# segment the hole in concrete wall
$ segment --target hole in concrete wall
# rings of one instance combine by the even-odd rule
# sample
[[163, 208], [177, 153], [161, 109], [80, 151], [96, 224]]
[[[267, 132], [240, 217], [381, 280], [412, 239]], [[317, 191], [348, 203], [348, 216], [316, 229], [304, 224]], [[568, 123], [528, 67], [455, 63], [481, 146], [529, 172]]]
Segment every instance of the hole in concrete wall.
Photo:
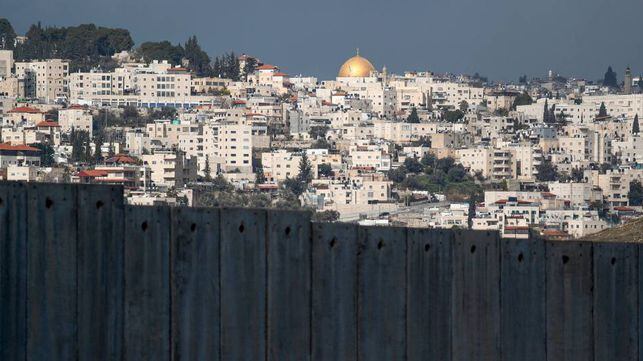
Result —
[[567, 255], [563, 255], [562, 258], [562, 260], [563, 264], [567, 264], [569, 261], [569, 257]]
[[470, 253], [472, 254], [475, 253], [476, 249], [476, 246], [474, 245], [472, 245], [470, 249]]
[[329, 246], [331, 249], [335, 247], [337, 243], [337, 239], [336, 238], [332, 238], [330, 242], [329, 241]]
[[148, 229], [148, 225], [147, 221], [144, 221], [143, 223], [142, 221], [141, 228], [144, 232], [145, 231]]
[[520, 253], [517, 258], [518, 262], [522, 262], [524, 260], [524, 256], [523, 253]]
[[52, 207], [54, 202], [49, 197], [48, 196], [45, 201], [45, 205], [47, 209], [51, 208]]
[[285, 232], [286, 236], [290, 235], [291, 231], [291, 227], [289, 226], [288, 225], [285, 229]]
[[195, 232], [195, 231], [197, 227], [196, 223], [192, 223], [190, 228], [191, 232]]
[[3, 206], [4, 201], [2, 200], [4, 199], [0, 198], [0, 206]]
[[613, 265], [616, 263], [616, 258], [614, 257], [612, 257], [610, 262], [612, 266]]
[[243, 223], [241, 223], [238, 229], [240, 233], [243, 233], [245, 228]]
[[380, 250], [385, 246], [383, 245], [385, 245], [383, 240], [380, 239], [377, 245], [377, 249]]
[[425, 252], [428, 252], [430, 250], [431, 246], [428, 242], [427, 244], [425, 244], [424, 248]]
[[105, 204], [100, 200], [99, 199], [96, 203], [96, 208], [98, 209], [103, 208], [101, 207]]

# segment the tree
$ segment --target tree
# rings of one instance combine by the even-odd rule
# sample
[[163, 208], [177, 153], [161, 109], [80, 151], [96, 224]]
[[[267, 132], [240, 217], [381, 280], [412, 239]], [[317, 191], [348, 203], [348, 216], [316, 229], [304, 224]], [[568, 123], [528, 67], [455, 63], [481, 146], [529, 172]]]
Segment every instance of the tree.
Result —
[[40, 23], [31, 26], [26, 34], [26, 42], [16, 45], [14, 55], [17, 60], [41, 59], [50, 58], [61, 58], [71, 60], [69, 72], [82, 71], [88, 71], [111, 58], [115, 53], [125, 50], [130, 50], [134, 44], [128, 30], [123, 29], [99, 27], [93, 24], [85, 24], [69, 27], [53, 27], [43, 28]]
[[299, 179], [287, 177], [282, 183], [282, 185], [283, 189], [293, 194], [298, 197], [299, 196], [304, 193], [307, 187], [306, 183], [302, 182]]
[[227, 53], [215, 58], [212, 68], [212, 73], [217, 77], [230, 79], [236, 81], [238, 81], [240, 77], [240, 67], [239, 60], [233, 52]]
[[301, 158], [301, 159], [299, 163], [299, 173], [297, 177], [297, 180], [303, 183], [307, 184], [311, 182], [312, 178], [312, 167], [310, 161], [305, 153], [304, 153]]
[[638, 134], [640, 130], [639, 129], [639, 123], [638, 114], [636, 114], [634, 118], [632, 129], [632, 134]]
[[197, 40], [196, 36], [191, 36], [186, 42], [184, 46], [184, 56], [189, 62], [188, 68], [192, 71], [198, 76], [209, 76], [212, 72], [210, 65], [210, 58], [206, 52], [202, 50]]
[[551, 160], [544, 160], [535, 168], [538, 172], [537, 176], [536, 176], [539, 181], [554, 181], [558, 179], [558, 172], [556, 167], [552, 164]]
[[464, 113], [466, 113], [469, 107], [469, 103], [464, 100], [462, 100], [459, 104], [459, 110], [463, 112]]
[[72, 151], [71, 158], [72, 162], [86, 162], [90, 161], [91, 157], [91, 151], [89, 133], [86, 131], [79, 131], [72, 129], [70, 136], [70, 143], [72, 147]]
[[420, 123], [420, 119], [418, 115], [417, 109], [414, 106], [411, 111], [406, 120], [407, 123]]
[[444, 115], [444, 119], [449, 123], [453, 123], [457, 122], [463, 118], [465, 114], [459, 109], [453, 111], [449, 110], [445, 111]]
[[213, 191], [220, 192], [230, 192], [234, 191], [234, 186], [224, 178], [222, 174], [218, 174], [213, 180], [211, 186], [210, 186]]
[[609, 66], [604, 76], [603, 83], [604, 86], [607, 86], [611, 88], [617, 88], [618, 86], [617, 74], [613, 70], [611, 66]]
[[428, 167], [433, 168], [435, 165], [437, 160], [436, 156], [431, 153], [426, 153], [422, 158], [420, 162], [422, 162], [420, 163], [426, 167]]
[[318, 176], [321, 177], [330, 177], [333, 175], [333, 171], [331, 165], [327, 163], [323, 163], [318, 166]]
[[246, 80], [247, 80], [248, 76], [255, 72], [257, 66], [257, 62], [256, 58], [247, 56], [246, 59], [243, 70], [243, 74], [244, 74]]
[[443, 157], [445, 158], [441, 158], [436, 161], [436, 169], [440, 170], [446, 173], [455, 165], [455, 159], [451, 157]]
[[266, 178], [263, 169], [263, 167], [259, 166], [261, 167], [257, 167], [255, 175], [255, 182], [258, 186], [258, 184], [262, 184], [266, 182]]
[[628, 194], [628, 196], [629, 204], [633, 206], [642, 206], [643, 204], [643, 185], [637, 180], [630, 182], [630, 190]]
[[512, 105], [512, 109], [515, 110], [517, 106], [527, 105], [531, 105], [533, 103], [533, 99], [525, 92], [523, 92], [516, 97]]
[[599, 109], [598, 117], [600, 118], [608, 116], [607, 110], [605, 105], [604, 102], [602, 102]]
[[[178, 112], [176, 108], [172, 107], [162, 107], [159, 109], [155, 109], [148, 113], [148, 121], [153, 121], [159, 119], [169, 119], [171, 120], [176, 118], [178, 114]], [[135, 115], [138, 116], [138, 110]]]
[[412, 157], [407, 157], [404, 162], [404, 167], [408, 172], [415, 173], [420, 173], [424, 170], [422, 165], [416, 158]]
[[550, 123], [550, 119], [549, 118], [550, 116], [548, 104], [548, 100], [546, 98], [545, 103], [543, 109], [543, 122], [546, 123]]
[[520, 85], [521, 84], [527, 84], [527, 75], [523, 75], [521, 76], [520, 76], [518, 81]]
[[390, 170], [387, 175], [389, 180], [393, 181], [395, 183], [400, 183], [404, 181], [406, 177], [407, 171], [405, 167], [401, 166]]
[[149, 63], [155, 60], [166, 60], [173, 65], [180, 65], [185, 53], [184, 49], [179, 45], [174, 45], [168, 41], [162, 41], [160, 42], [145, 42], [140, 45], [136, 51], [137, 56], [141, 57], [145, 62]]
[[14, 49], [14, 45], [16, 36], [16, 34], [11, 24], [8, 20], [4, 18], [0, 18], [0, 49], [10, 49], [8, 50]]
[[41, 165], [43, 167], [50, 167], [55, 164], [54, 155], [54, 150], [52, 146], [48, 144], [42, 143], [35, 143], [29, 145], [35, 148], [40, 149]]
[[299, 199], [300, 194], [296, 194], [288, 189], [284, 189], [286, 190], [282, 191], [275, 205], [275, 208], [280, 209], [297, 209], [301, 208], [301, 203]]
[[205, 179], [206, 182], [210, 182], [212, 180], [210, 163], [208, 154], [206, 154], [205, 161], [204, 173]]
[[312, 220], [314, 222], [334, 222], [338, 221], [340, 216], [339, 212], [338, 212], [334, 210], [327, 210], [325, 211], [313, 213]]
[[102, 134], [101, 135], [94, 137], [94, 147], [95, 145], [93, 160], [94, 163], [98, 163], [103, 159], [102, 154], [101, 148], [104, 142], [104, 140]]
[[465, 169], [460, 165], [459, 166], [455, 166], [450, 169], [447, 173], [447, 178], [449, 182], [461, 182], [466, 179], [467, 175], [467, 173]]

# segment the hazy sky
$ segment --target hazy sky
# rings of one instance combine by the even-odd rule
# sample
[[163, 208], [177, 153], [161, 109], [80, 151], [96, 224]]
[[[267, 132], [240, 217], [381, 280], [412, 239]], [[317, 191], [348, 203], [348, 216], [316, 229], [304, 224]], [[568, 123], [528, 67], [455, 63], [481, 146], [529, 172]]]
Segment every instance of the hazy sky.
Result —
[[150, 40], [168, 40], [181, 43], [192, 34], [197, 36], [202, 46], [212, 56], [226, 51], [245, 52], [259, 57], [265, 62], [278, 65], [291, 75], [302, 73], [325, 78], [334, 77], [341, 63], [359, 47], [362, 55], [370, 59], [378, 69], [385, 65], [393, 72], [428, 69], [437, 72], [470, 73], [477, 72], [496, 80], [516, 80], [519, 75], [544, 76], [549, 68], [564, 75], [598, 79], [611, 64], [621, 80], [625, 66], [630, 65], [636, 75], [643, 72], [643, 0], [330, 0], [320, 1], [298, 0], [101, 0], [1, 0], [0, 17], [7, 17], [19, 33], [24, 33], [30, 24], [39, 21], [46, 25], [73, 25], [92, 22], [98, 25], [128, 28], [137, 44]]

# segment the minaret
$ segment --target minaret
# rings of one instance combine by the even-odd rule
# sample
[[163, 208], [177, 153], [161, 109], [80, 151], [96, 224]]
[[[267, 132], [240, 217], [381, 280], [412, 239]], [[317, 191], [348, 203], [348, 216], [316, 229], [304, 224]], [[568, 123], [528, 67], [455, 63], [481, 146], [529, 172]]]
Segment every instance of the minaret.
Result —
[[388, 76], [387, 67], [385, 66], [383, 66], [382, 73], [382, 79], [383, 87], [387, 87], [388, 83]]
[[633, 82], [631, 70], [629, 66], [628, 66], [625, 71], [623, 93], [628, 95], [633, 93], [632, 92], [632, 84]]

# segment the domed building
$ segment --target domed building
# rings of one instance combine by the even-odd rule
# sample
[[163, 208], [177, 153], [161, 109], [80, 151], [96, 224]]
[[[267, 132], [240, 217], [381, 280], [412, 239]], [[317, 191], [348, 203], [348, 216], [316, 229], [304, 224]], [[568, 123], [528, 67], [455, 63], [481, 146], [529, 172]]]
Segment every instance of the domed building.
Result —
[[347, 60], [341, 67], [338, 74], [338, 77], [369, 77], [371, 73], [375, 71], [375, 67], [365, 58], [361, 57], [359, 54], [359, 50], [357, 50], [357, 54], [353, 57]]

